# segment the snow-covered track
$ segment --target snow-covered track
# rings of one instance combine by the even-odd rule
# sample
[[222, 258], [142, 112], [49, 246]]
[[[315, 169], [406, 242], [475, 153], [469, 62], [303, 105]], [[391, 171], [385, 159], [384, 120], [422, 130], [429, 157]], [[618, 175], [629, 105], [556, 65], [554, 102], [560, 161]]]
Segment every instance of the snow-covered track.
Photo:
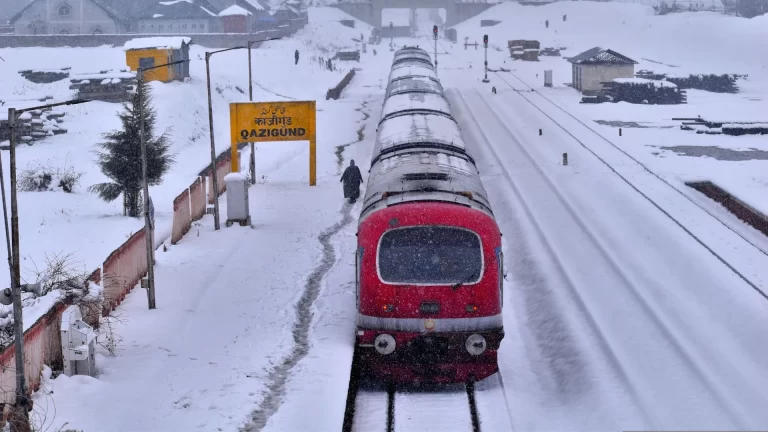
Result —
[[[457, 93], [453, 99], [456, 103], [466, 141], [477, 143], [478, 160], [483, 160], [497, 182], [498, 198], [512, 209], [517, 208], [533, 229], [529, 234], [543, 249], [543, 263], [550, 269], [546, 277], [563, 291], [563, 306], [573, 310], [569, 325], [579, 327], [580, 351], [589, 366], [580, 373], [610, 376], [622, 392], [617, 393], [601, 383], [595, 390], [618, 398], [610, 404], [625, 409], [633, 424], [641, 424], [646, 428], [666, 427], [679, 421], [679, 408], [698, 413], [697, 421], [729, 427], [756, 424], [764, 415], [749, 416], [765, 399], [759, 384], [740, 376], [739, 367], [749, 367], [758, 376], [764, 368], [748, 357], [741, 360], [722, 354], [728, 349], [712, 345], [713, 338], [730, 345], [736, 327], [730, 322], [726, 311], [717, 312], [724, 317], [713, 323], [707, 315], [718, 302], [707, 293], [743, 309], [747, 316], [743, 325], [753, 326], [761, 308], [753, 304], [754, 293], [748, 290], [732, 298], [712, 277], [731, 285], [739, 283], [734, 275], [720, 276], [714, 270], [695, 274], [683, 270], [693, 262], [716, 264], [682, 235], [652, 238], [644, 234], [654, 228], [663, 228], [665, 234], [675, 231], [664, 217], [643, 215], [651, 208], [641, 200], [626, 198], [626, 188], [610, 180], [611, 172], [585, 160], [580, 172], [565, 171], [550, 159], [549, 152], [564, 145], [560, 136], [541, 140], [523, 139], [526, 127], [537, 117], [521, 105], [515, 112], [504, 112], [501, 102], [490, 103], [485, 95], [476, 91], [468, 94]], [[690, 263], [681, 261], [676, 271], [666, 270], [680, 286], [650, 276], [649, 267], [661, 271], [666, 255], [680, 247], [689, 254]], [[601, 214], [593, 205], [614, 198], [616, 206], [629, 206], [639, 218], [603, 225], [615, 213], [628, 212], [608, 207]], [[677, 398], [690, 397], [689, 401], [669, 411], [658, 402], [658, 393], [670, 390]], [[637, 231], [656, 248], [656, 256], [634, 256], [642, 246], [636, 241]], [[761, 350], [754, 349], [746, 338], [731, 347], [753, 357]], [[690, 297], [680, 298], [664, 289], [673, 289], [680, 295], [690, 291]], [[631, 226], [634, 231], [611, 231]], [[614, 236], [622, 232], [625, 239]]]
[[[730, 226], [716, 215], [695, 201], [669, 180], [664, 178], [575, 116], [539, 92], [515, 74], [509, 73], [530, 91], [520, 91], [501, 74], [495, 71], [496, 76], [517, 92], [526, 101], [569, 135], [632, 188], [660, 211], [764, 298], [768, 301], [768, 281], [761, 275], [768, 252]], [[709, 221], [716, 221], [719, 229], [715, 230], [702, 228], [710, 226]], [[630, 164], [643, 168], [639, 172], [630, 168], [621, 168]]]
[[[364, 432], [373, 431], [400, 432], [417, 431], [421, 432], [451, 430], [481, 432], [481, 425], [474, 383], [447, 385], [432, 385], [421, 387], [408, 386], [403, 387], [377, 382], [361, 382], [357, 362], [353, 360], [342, 432]], [[500, 404], [491, 404], [487, 398], [481, 398], [484, 408], [491, 407], [498, 408]], [[488, 413], [495, 417], [500, 413]]]
[[475, 396], [475, 385], [470, 383], [466, 385], [438, 386], [422, 389], [399, 388], [391, 387], [384, 389], [358, 389], [355, 398], [354, 416], [348, 429], [342, 430], [353, 432], [384, 431], [388, 432], [431, 431], [468, 431], [477, 432], [481, 430]]

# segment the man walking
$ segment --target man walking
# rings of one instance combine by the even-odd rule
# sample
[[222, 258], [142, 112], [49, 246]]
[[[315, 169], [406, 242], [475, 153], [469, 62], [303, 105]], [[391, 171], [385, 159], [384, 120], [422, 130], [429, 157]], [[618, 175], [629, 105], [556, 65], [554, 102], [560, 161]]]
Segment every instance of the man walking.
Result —
[[297, 65], [299, 60], [299, 51], [297, 50], [295, 50], [295, 65]]
[[357, 198], [360, 196], [360, 185], [363, 181], [361, 173], [359, 169], [355, 164], [354, 160], [350, 160], [350, 165], [345, 170], [341, 178], [340, 182], [343, 182], [344, 198], [348, 198], [350, 203], [355, 203]]

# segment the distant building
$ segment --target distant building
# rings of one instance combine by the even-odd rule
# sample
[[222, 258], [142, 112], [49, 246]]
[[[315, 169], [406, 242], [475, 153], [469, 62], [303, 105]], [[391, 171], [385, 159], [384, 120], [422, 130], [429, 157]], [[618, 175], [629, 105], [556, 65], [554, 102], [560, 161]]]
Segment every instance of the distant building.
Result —
[[145, 81], [158, 81], [167, 82], [175, 80], [182, 81], [189, 76], [189, 47], [191, 39], [187, 37], [148, 37], [129, 40], [123, 47], [126, 54], [126, 63], [132, 71], [136, 71], [140, 68], [147, 68], [186, 59], [187, 62], [166, 67], [159, 68], [147, 71], [144, 77]]
[[121, 34], [126, 32], [126, 23], [111, 9], [95, 0], [34, 0], [10, 19], [9, 23], [14, 26], [16, 35], [43, 35], [66, 34]]
[[235, 4], [220, 12], [219, 15], [222, 20], [223, 31], [226, 33], [247, 33], [251, 27], [253, 14], [247, 10]]
[[602, 82], [609, 82], [617, 78], [634, 78], [634, 66], [637, 62], [612, 50], [598, 47], [595, 47], [567, 60], [572, 64], [572, 79], [573, 87], [583, 92], [588, 91], [597, 91], [603, 89]]
[[137, 21], [138, 32], [144, 34], [156, 34], [160, 33], [179, 34], [212, 33], [220, 31], [220, 22], [218, 16], [219, 11], [206, 0], [172, 0], [170, 1], [159, 1], [139, 14]]

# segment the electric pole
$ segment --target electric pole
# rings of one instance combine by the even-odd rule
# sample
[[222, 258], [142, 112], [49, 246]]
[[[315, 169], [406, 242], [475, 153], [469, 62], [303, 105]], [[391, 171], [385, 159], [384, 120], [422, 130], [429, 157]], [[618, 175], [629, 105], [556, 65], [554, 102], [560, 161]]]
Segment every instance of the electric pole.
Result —
[[485, 55], [484, 66], [485, 72], [485, 76], [483, 80], [481, 80], [485, 83], [488, 83], [489, 81], [487, 73], [488, 71], [487, 53], [488, 43], [488, 36], [486, 33], [483, 38]]
[[437, 67], [438, 63], [437, 54], [437, 49], [438, 31], [438, 27], [437, 25], [433, 25], [434, 45], [434, 51], [435, 71], [436, 75], [437, 73]]

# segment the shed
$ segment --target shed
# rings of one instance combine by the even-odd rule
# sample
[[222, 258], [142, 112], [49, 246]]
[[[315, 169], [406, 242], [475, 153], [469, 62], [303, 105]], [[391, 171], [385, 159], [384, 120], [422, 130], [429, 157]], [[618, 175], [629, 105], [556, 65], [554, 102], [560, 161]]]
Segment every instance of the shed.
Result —
[[595, 47], [567, 60], [572, 64], [572, 79], [573, 87], [583, 92], [588, 91], [597, 91], [602, 90], [604, 82], [610, 82], [617, 78], [634, 78], [634, 66], [637, 62], [612, 50], [598, 47]]
[[249, 26], [248, 18], [253, 14], [237, 4], [234, 4], [223, 10], [219, 15], [222, 19], [223, 28], [225, 33], [247, 33]]
[[125, 43], [126, 61], [132, 72], [141, 69], [187, 59], [187, 62], [163, 68], [154, 69], [146, 72], [144, 76], [144, 81], [156, 81], [169, 82], [175, 80], [182, 81], [189, 76], [189, 47], [191, 39], [187, 37], [152, 37], [132, 39]]

